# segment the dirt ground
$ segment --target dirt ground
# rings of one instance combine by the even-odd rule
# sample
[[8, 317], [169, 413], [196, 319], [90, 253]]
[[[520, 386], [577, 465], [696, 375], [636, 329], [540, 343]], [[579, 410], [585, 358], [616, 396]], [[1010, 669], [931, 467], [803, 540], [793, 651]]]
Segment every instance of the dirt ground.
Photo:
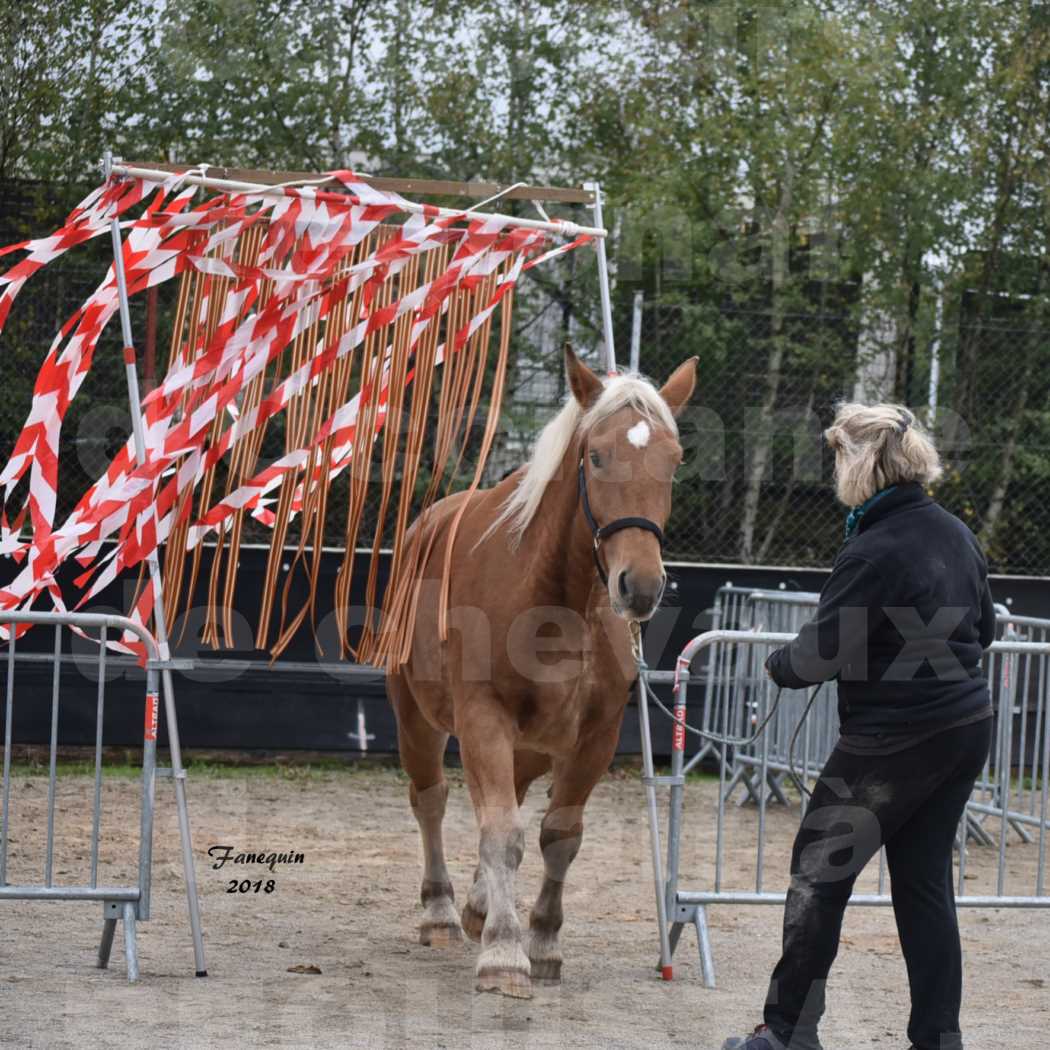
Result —
[[[233, 773], [189, 778], [190, 802], [210, 977], [194, 979], [171, 782], [158, 783], [153, 919], [138, 928], [142, 981], [127, 985], [119, 929], [109, 972], [92, 968], [101, 924], [101, 905], [0, 901], [0, 1046], [23, 1048], [161, 1047], [400, 1048], [719, 1048], [724, 1037], [757, 1023], [768, 973], [778, 954], [780, 908], [716, 906], [709, 912], [719, 988], [703, 988], [692, 933], [682, 936], [673, 983], [657, 979], [653, 887], [642, 789], [635, 775], [609, 775], [590, 804], [584, 845], [566, 886], [563, 984], [521, 1002], [473, 992], [473, 944], [437, 951], [416, 942], [420, 850], [403, 779], [393, 770]], [[964, 1025], [969, 1050], [1043, 1045], [1050, 1015], [1050, 912], [961, 910], [967, 967]], [[831, 981], [824, 1039], [827, 1050], [904, 1049], [907, 995], [905, 975], [889, 910], [856, 908], [847, 915], [842, 950]], [[115, 775], [103, 787], [103, 881], [114, 883], [134, 870], [138, 827], [137, 782]], [[13, 782], [10, 881], [39, 876], [46, 815], [46, 777], [19, 773]], [[60, 779], [56, 823], [56, 882], [86, 879], [89, 810], [76, 811], [90, 795], [90, 778], [71, 774]], [[689, 784], [683, 885], [700, 888], [709, 882], [715, 783], [698, 780]], [[473, 817], [460, 775], [455, 772], [445, 838], [458, 899], [464, 901], [475, 862]], [[728, 817], [733, 836], [726, 858], [732, 885], [754, 885], [746, 863], [757, 820], [754, 809], [730, 807]], [[243, 851], [303, 852], [300, 866], [212, 870], [206, 850], [222, 843]], [[768, 811], [767, 886], [781, 887], [797, 812], [778, 807]], [[546, 788], [541, 781], [528, 798], [529, 844], [518, 885], [522, 917], [539, 885], [541, 865], [536, 839]], [[1010, 844], [1007, 887], [1032, 886], [1037, 847]], [[970, 848], [968, 892], [991, 886], [998, 860], [996, 850]], [[274, 878], [273, 893], [227, 893], [230, 878]], [[289, 973], [295, 965], [318, 966], [321, 975]]]

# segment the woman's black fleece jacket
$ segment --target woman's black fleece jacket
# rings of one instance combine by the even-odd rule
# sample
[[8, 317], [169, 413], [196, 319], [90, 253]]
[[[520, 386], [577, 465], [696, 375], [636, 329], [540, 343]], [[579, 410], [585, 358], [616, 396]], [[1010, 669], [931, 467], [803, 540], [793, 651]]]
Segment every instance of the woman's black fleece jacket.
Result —
[[981, 668], [982, 651], [995, 639], [995, 612], [988, 583], [986, 559], [974, 534], [959, 520], [927, 496], [918, 484], [902, 484], [882, 497], [863, 515], [855, 533], [841, 548], [820, 597], [817, 613], [793, 641], [770, 655], [766, 667], [778, 686], [801, 689], [837, 677], [842, 734], [907, 734], [928, 732], [979, 716], [991, 703]]

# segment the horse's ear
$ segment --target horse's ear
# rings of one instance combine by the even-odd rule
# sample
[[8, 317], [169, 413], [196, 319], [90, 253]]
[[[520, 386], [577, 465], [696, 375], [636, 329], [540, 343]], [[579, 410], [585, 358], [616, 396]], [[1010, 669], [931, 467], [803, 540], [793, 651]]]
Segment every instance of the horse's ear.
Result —
[[566, 342], [564, 353], [567, 378], [573, 395], [581, 407], [586, 410], [592, 406], [602, 391], [602, 380], [576, 356], [570, 344]]
[[692, 396], [695, 387], [698, 358], [694, 355], [678, 367], [660, 390], [660, 394], [670, 408], [673, 415], [677, 417]]

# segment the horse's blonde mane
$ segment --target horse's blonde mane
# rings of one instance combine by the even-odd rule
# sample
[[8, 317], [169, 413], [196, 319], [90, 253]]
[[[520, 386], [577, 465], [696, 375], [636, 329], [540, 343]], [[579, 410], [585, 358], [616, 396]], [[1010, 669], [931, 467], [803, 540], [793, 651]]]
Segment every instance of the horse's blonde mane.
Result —
[[604, 379], [602, 392], [586, 413], [571, 394], [560, 410], [541, 431], [522, 477], [483, 539], [504, 524], [509, 528], [511, 546], [516, 547], [536, 514], [547, 486], [554, 476], [575, 436], [584, 435], [594, 426], [623, 407], [632, 407], [651, 424], [664, 427], [677, 437], [678, 429], [672, 412], [653, 384], [647, 379], [637, 374], [623, 374]]

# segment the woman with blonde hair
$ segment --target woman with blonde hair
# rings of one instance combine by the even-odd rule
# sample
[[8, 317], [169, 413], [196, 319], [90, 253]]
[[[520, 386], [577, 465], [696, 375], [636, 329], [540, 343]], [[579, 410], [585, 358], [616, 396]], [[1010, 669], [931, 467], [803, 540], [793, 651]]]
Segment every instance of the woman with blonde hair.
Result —
[[990, 751], [992, 707], [981, 665], [982, 652], [994, 640], [995, 618], [984, 554], [971, 530], [927, 495], [925, 488], [942, 475], [935, 445], [908, 409], [897, 404], [842, 404], [824, 437], [834, 453], [837, 498], [849, 508], [842, 545], [821, 595], [817, 613], [792, 642], [770, 655], [766, 671], [779, 687], [799, 689], [838, 679], [840, 737], [816, 785], [794, 846], [784, 920], [782, 957], [773, 971], [762, 1023], [751, 1036], [726, 1040], [722, 1050], [821, 1050], [816, 1028], [825, 1008], [825, 983], [838, 949], [842, 918], [858, 873], [885, 845], [895, 917], [910, 984], [911, 1013], [907, 1032], [914, 1050], [960, 1050], [961, 952], [952, 879], [953, 844], [964, 806]]

